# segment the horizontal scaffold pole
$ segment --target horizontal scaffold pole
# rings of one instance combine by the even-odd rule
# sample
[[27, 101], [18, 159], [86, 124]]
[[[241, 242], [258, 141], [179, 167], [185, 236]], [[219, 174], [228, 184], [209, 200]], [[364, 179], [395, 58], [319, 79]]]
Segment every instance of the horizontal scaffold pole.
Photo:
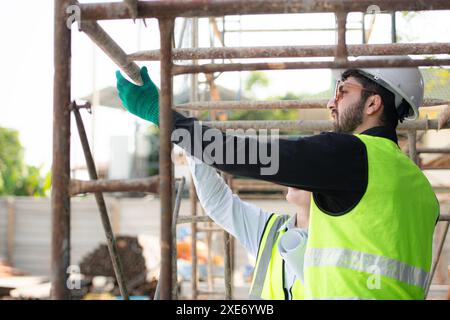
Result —
[[[264, 129], [278, 129], [284, 131], [297, 131], [302, 132], [325, 131], [329, 131], [333, 129], [333, 122], [329, 120], [275, 120], [271, 121], [263, 120], [238, 120], [234, 121], [203, 121], [202, 124], [208, 126], [220, 129], [220, 130], [233, 129], [257, 129], [255, 130]], [[401, 131], [408, 130], [421, 130], [438, 129], [438, 120], [432, 119], [419, 119], [421, 120], [407, 121], [400, 124], [396, 129]], [[447, 123], [442, 129], [450, 128], [450, 120]]]
[[159, 179], [158, 175], [153, 177], [136, 179], [104, 180], [82, 180], [72, 179], [70, 183], [70, 192], [71, 196], [84, 193], [109, 192], [137, 192], [158, 193], [159, 187]]
[[[302, 100], [285, 100], [263, 101], [205, 101], [186, 103], [173, 106], [175, 110], [182, 110], [186, 111], [193, 110], [199, 111], [222, 110], [232, 111], [233, 110], [256, 110], [279, 109], [322, 109], [326, 107], [328, 99], [306, 99]], [[435, 99], [425, 99], [423, 105], [424, 106], [430, 106], [445, 105], [450, 103], [450, 101]]]
[[[196, 223], [211, 222], [214, 221], [208, 216], [179, 216], [177, 222], [177, 224]], [[439, 217], [439, 221], [450, 221], [450, 213], [441, 213]]]
[[450, 153], [450, 148], [417, 148], [417, 153], [446, 153], [444, 154]]
[[[205, 17], [232, 15], [265, 14], [298, 13], [343, 12], [366, 12], [369, 7], [374, 5], [374, 0], [318, 0], [314, 1], [308, 0], [254, 0], [250, 1], [246, 0], [159, 0], [155, 1], [139, 1], [137, 5], [137, 16], [133, 16], [133, 14], [126, 4], [122, 2], [96, 3], [80, 4], [81, 14], [81, 20], [101, 20], [143, 18]], [[377, 0], [375, 4], [384, 11], [412, 11], [435, 10], [445, 10], [450, 9], [450, 2], [446, 0], [413, 1], [409, 0]]]
[[[190, 48], [174, 49], [172, 56], [174, 60], [190, 60], [213, 59], [238, 59], [261, 58], [290, 58], [313, 57], [334, 57], [336, 50], [336, 45], [311, 45], [307, 46], [271, 46], [249, 47], [231, 47], [209, 48]], [[347, 45], [348, 56], [400, 55], [417, 55], [448, 54], [450, 51], [450, 43], [397, 43], [393, 44]], [[136, 61], [158, 61], [160, 58], [160, 50], [149, 50], [132, 53], [128, 55], [128, 59]]]
[[304, 69], [318, 69], [329, 68], [333, 69], [354, 68], [360, 68], [364, 67], [369, 68], [409, 67], [430, 66], [439, 66], [450, 65], [450, 59], [417, 59], [413, 60], [407, 59], [388, 59], [348, 61], [344, 60], [326, 61], [308, 61], [286, 62], [272, 62], [250, 63], [207, 64], [197, 65], [174, 65], [172, 75], [203, 73], [224, 72], [267, 70], [281, 70]]

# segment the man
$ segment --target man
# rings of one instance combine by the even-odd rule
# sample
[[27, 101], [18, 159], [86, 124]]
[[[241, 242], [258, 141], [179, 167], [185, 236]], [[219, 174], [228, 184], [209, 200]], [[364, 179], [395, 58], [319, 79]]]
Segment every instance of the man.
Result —
[[[336, 85], [335, 95], [328, 104], [335, 126], [335, 131], [293, 140], [279, 140], [279, 169], [274, 175], [261, 175], [262, 163], [235, 164], [211, 162], [215, 168], [232, 174], [260, 179], [312, 192], [308, 245], [305, 257], [305, 299], [424, 299], [431, 263], [433, 229], [439, 213], [439, 204], [429, 183], [419, 168], [401, 152], [397, 144], [396, 128], [399, 120], [417, 118], [423, 98], [423, 81], [418, 68], [363, 68], [346, 70]], [[131, 112], [145, 118], [147, 112], [157, 113], [157, 101], [152, 100], [144, 87], [138, 87], [128, 82], [118, 73], [118, 90], [125, 107]], [[202, 141], [201, 137], [195, 140], [196, 120], [173, 112], [173, 130], [185, 129], [194, 137], [194, 141], [174, 141], [188, 150], [208, 148], [209, 141]], [[223, 134], [223, 153], [229, 152], [226, 147], [232, 142], [244, 139], [245, 145], [250, 145], [250, 139]], [[246, 159], [250, 158], [249, 150], [234, 142], [234, 154], [244, 154]], [[143, 77], [146, 84], [150, 80], [145, 70]], [[202, 126], [203, 131], [212, 129]], [[141, 99], [135, 103], [137, 95]]]
[[254, 299], [294, 299], [298, 300], [304, 298], [303, 276], [303, 261], [306, 244], [310, 204], [310, 193], [305, 191], [289, 188], [286, 200], [297, 207], [297, 213], [293, 216], [268, 213], [252, 204], [241, 200], [238, 196], [233, 194], [231, 189], [217, 173], [215, 169], [189, 156], [188, 163], [199, 200], [207, 215], [211, 217], [215, 222], [237, 239], [252, 256], [257, 257], [252, 284], [249, 295]]

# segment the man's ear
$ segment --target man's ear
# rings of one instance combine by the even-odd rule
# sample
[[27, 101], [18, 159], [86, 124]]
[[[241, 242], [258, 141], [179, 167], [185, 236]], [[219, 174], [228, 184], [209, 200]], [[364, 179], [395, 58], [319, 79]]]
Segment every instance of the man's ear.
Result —
[[369, 115], [373, 115], [379, 112], [380, 111], [382, 111], [382, 106], [383, 106], [381, 97], [378, 95], [373, 95], [369, 97], [368, 98], [366, 102], [366, 114]]

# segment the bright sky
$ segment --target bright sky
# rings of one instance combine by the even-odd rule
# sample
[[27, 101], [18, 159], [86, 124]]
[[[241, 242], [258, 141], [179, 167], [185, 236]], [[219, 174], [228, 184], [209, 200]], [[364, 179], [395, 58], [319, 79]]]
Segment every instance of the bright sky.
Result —
[[[20, 139], [25, 148], [26, 161], [30, 164], [43, 166], [47, 169], [51, 167], [52, 151], [53, 44], [53, 1], [42, 1], [24, 0], [4, 2], [5, 8], [0, 13], [0, 30], [2, 45], [0, 52], [0, 91], [2, 103], [0, 107], [0, 126], [14, 128], [20, 131]], [[97, 88], [115, 85], [115, 77], [114, 73], [117, 68], [101, 50], [95, 47], [89, 39], [74, 26], [72, 30], [72, 98], [79, 98], [92, 92], [95, 83]], [[441, 11], [424, 13], [407, 21], [398, 16], [398, 32], [402, 37], [401, 42], [450, 42], [450, 30], [449, 13]], [[317, 92], [328, 88], [330, 74], [328, 70], [311, 70], [307, 71], [277, 71], [267, 72], [272, 83], [267, 91], [257, 91], [258, 98], [263, 99], [268, 96], [281, 95], [288, 91], [297, 92]], [[226, 37], [226, 44], [230, 46], [334, 44], [334, 32], [288, 33], [267, 33], [229, 33]], [[101, 22], [101, 24], [126, 52], [130, 53], [142, 49], [157, 49], [159, 45], [159, 36], [156, 20], [148, 19], [146, 28], [127, 20]], [[333, 27], [334, 23], [333, 14], [315, 14], [313, 15], [300, 15], [227, 17], [227, 28], [281, 28], [318, 27]], [[128, 133], [131, 127], [124, 124], [133, 123], [134, 118], [119, 111], [97, 126], [96, 130], [102, 130], [102, 126], [115, 126], [118, 133]], [[380, 16], [375, 27], [371, 43], [389, 43], [390, 18], [386, 16]], [[239, 87], [239, 73], [226, 73], [219, 77], [217, 83], [235, 90]], [[159, 85], [159, 62], [147, 63], [152, 79]], [[361, 37], [359, 32], [348, 32], [348, 43], [360, 43]], [[199, 46], [209, 46], [209, 38], [207, 32], [202, 33]], [[179, 76], [175, 83], [175, 90], [179, 89], [184, 80]], [[207, 30], [207, 22], [204, 18], [200, 23], [200, 30]], [[348, 20], [355, 21], [361, 18], [359, 14], [351, 14]], [[176, 30], [180, 30], [182, 21], [177, 19]], [[76, 131], [73, 127], [72, 137], [78, 139]], [[107, 2], [109, 1], [85, 1], [80, 2]], [[242, 80], [247, 75], [241, 74]], [[96, 67], [93, 72], [94, 59]]]

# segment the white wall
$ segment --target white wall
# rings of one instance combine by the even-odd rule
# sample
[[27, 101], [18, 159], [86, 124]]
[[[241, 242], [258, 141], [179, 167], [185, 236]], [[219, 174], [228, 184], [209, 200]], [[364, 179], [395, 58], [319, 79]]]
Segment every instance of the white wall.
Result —
[[[12, 263], [14, 267], [35, 275], [50, 276], [51, 246], [51, 213], [50, 198], [41, 198], [16, 197], [14, 201], [15, 205], [15, 217], [13, 256]], [[150, 196], [145, 198], [127, 198], [117, 199], [110, 197], [105, 197], [106, 203], [111, 224], [117, 228], [117, 234], [133, 236], [142, 235], [150, 235], [159, 238], [160, 232], [160, 199]], [[71, 260], [73, 264], [78, 264], [84, 256], [106, 240], [96, 203], [94, 197], [74, 197], [71, 202]], [[6, 233], [7, 223], [6, 202], [4, 198], [0, 198], [0, 257], [6, 258], [7, 250]], [[181, 205], [180, 214], [189, 214], [189, 199], [184, 199]], [[119, 215], [113, 216], [113, 205], [116, 205]], [[241, 247], [238, 251], [244, 250]]]
[[0, 260], [5, 259], [6, 259], [7, 251], [7, 244], [6, 246], [7, 238], [7, 216], [6, 203], [6, 199], [2, 198], [0, 198]]

